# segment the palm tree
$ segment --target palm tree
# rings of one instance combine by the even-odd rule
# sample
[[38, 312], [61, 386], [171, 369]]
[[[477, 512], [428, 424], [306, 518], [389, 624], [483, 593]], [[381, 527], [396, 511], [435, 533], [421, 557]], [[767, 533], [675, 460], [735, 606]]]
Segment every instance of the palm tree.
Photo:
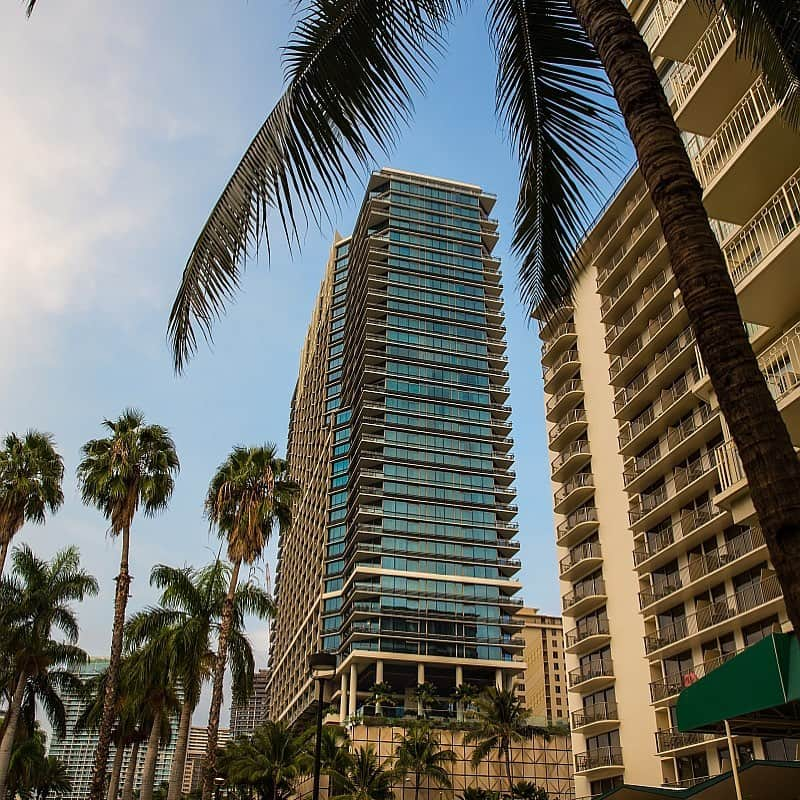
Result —
[[476, 744], [471, 759], [474, 768], [496, 750], [499, 759], [504, 760], [509, 793], [511, 793], [514, 782], [512, 768], [512, 744], [526, 741], [535, 735], [549, 740], [550, 734], [547, 729], [529, 724], [526, 712], [521, 700], [512, 691], [487, 688], [476, 700], [476, 727], [465, 734], [465, 742]]
[[[497, 111], [508, 129], [521, 168], [513, 244], [521, 263], [520, 294], [532, 312], [551, 313], [569, 297], [583, 262], [571, 256], [591, 218], [586, 198], [596, 195], [596, 181], [614, 162], [615, 123], [608, 83], [619, 107], [660, 220], [674, 272], [705, 365], [742, 460], [750, 491], [795, 631], [800, 632], [800, 468], [786, 427], [766, 384], [746, 334], [726, 262], [702, 204], [702, 194], [648, 50], [625, 5], [616, 0], [487, 0], [487, 18], [498, 63]], [[204, 225], [188, 259], [169, 322], [176, 369], [181, 371], [198, 346], [198, 334], [210, 340], [213, 324], [237, 290], [246, 261], [264, 239], [269, 243], [268, 212], [277, 212], [291, 242], [300, 242], [297, 220], [322, 219], [347, 195], [348, 177], [374, 162], [371, 141], [384, 153], [394, 144], [400, 121], [410, 117], [413, 91], [425, 86], [450, 24], [468, 4], [462, 0], [425, 0], [363, 4], [352, 0], [310, 4], [298, 22], [285, 52], [287, 81], [285, 92], [252, 141]], [[760, 68], [791, 125], [800, 123], [800, 66], [795, 29], [800, 1], [698, 0], [709, 9], [722, 5], [739, 31], [739, 49]]]
[[329, 783], [328, 796], [332, 797], [341, 793], [342, 789], [340, 776], [347, 773], [352, 765], [352, 757], [350, 751], [350, 740], [345, 730], [336, 726], [324, 726], [322, 730], [321, 751], [321, 765], [323, 770], [328, 777]]
[[8, 549], [13, 538], [26, 522], [42, 525], [45, 521], [47, 512], [54, 514], [61, 506], [64, 500], [62, 485], [64, 471], [63, 460], [55, 449], [53, 438], [50, 434], [30, 430], [21, 438], [13, 433], [7, 435], [3, 441], [3, 447], [0, 451], [0, 576], [3, 571]]
[[[158, 641], [163, 651], [170, 654], [170, 668], [183, 693], [167, 800], [179, 800], [192, 716], [199, 702], [203, 684], [212, 675], [215, 659], [212, 642], [219, 634], [220, 622], [231, 571], [231, 567], [218, 560], [198, 571], [189, 567], [177, 568], [157, 564], [151, 571], [150, 583], [162, 590], [159, 606], [147, 608], [131, 617], [126, 625], [126, 635], [132, 648], [150, 641]], [[273, 604], [268, 594], [253, 584], [249, 583], [237, 587], [234, 598], [234, 610], [229, 637], [229, 654], [235, 699], [244, 699], [252, 690], [254, 659], [251, 645], [243, 631], [244, 615], [256, 616], [263, 619], [272, 614]]]
[[236, 447], [218, 469], [210, 484], [205, 505], [207, 517], [223, 539], [227, 540], [227, 556], [233, 566], [221, 616], [208, 725], [208, 740], [203, 781], [203, 800], [211, 800], [224, 677], [233, 618], [235, 595], [241, 563], [252, 564], [262, 556], [263, 550], [274, 528], [285, 530], [291, 523], [291, 505], [300, 488], [288, 476], [288, 462], [277, 457], [275, 445], [268, 444], [260, 447]]
[[394, 772], [383, 765], [378, 758], [373, 747], [369, 745], [365, 747], [360, 747], [353, 753], [351, 765], [345, 773], [337, 773], [337, 778], [341, 783], [342, 793], [336, 796], [336, 800], [393, 800], [394, 794], [392, 786], [395, 777]]
[[158, 425], [146, 425], [143, 414], [139, 410], [128, 409], [115, 421], [105, 420], [103, 424], [109, 432], [109, 437], [88, 441], [82, 449], [83, 458], [77, 472], [84, 504], [96, 506], [110, 522], [110, 534], [122, 537], [120, 571], [117, 577], [108, 676], [89, 795], [90, 800], [101, 800], [104, 788], [106, 767], [109, 752], [123, 641], [123, 628], [130, 584], [129, 563], [130, 531], [137, 509], [142, 508], [146, 516], [152, 516], [165, 509], [173, 492], [175, 477], [179, 470], [179, 462], [173, 441], [166, 428]]
[[29, 731], [20, 729], [15, 740], [9, 765], [7, 785], [7, 797], [13, 800], [18, 797], [22, 800], [30, 800], [33, 796], [36, 787], [37, 779], [44, 767], [45, 759], [45, 738], [43, 732], [34, 726], [33, 730]]
[[451, 750], [442, 750], [438, 739], [428, 724], [410, 724], [401, 738], [395, 752], [395, 772], [401, 776], [414, 775], [414, 800], [418, 800], [421, 783], [424, 777], [440, 787], [451, 788], [452, 782], [447, 767], [456, 761], [456, 753]]
[[418, 716], [424, 716], [431, 707], [436, 698], [436, 687], [430, 682], [424, 682], [416, 685], [414, 689], [414, 695], [417, 700], [418, 708]]
[[463, 719], [465, 709], [469, 708], [481, 691], [477, 686], [467, 683], [463, 683], [456, 686], [452, 696], [456, 703], [457, 709], [457, 714], [459, 721]]
[[[33, 713], [33, 703], [36, 699], [44, 709], [56, 734], [64, 736], [66, 732], [65, 714], [60, 692], [67, 689], [80, 691], [81, 683], [71, 670], [87, 660], [86, 653], [76, 646], [79, 633], [77, 619], [70, 603], [98, 593], [98, 584], [94, 577], [81, 569], [78, 549], [72, 547], [59, 551], [49, 563], [37, 558], [26, 544], [12, 552], [13, 573], [0, 579], [0, 632], [2, 649], [9, 655], [13, 689], [6, 714], [5, 726], [0, 744], [0, 799], [5, 797], [10, 762], [26, 697]], [[67, 641], [56, 641], [52, 635], [58, 630]]]
[[511, 797], [523, 800], [548, 800], [549, 795], [545, 789], [530, 781], [519, 781], [512, 786]]
[[220, 760], [220, 770], [230, 784], [254, 787], [265, 800], [279, 800], [292, 793], [296, 779], [310, 768], [310, 757], [308, 751], [309, 732], [298, 735], [286, 723], [269, 721], [255, 730], [252, 737], [238, 740], [227, 745]]
[[381, 710], [381, 705], [388, 704], [393, 700], [393, 693], [391, 685], [387, 682], [383, 681], [373, 685], [370, 690], [368, 701], [375, 705], [375, 714], [380, 716]]
[[53, 794], [59, 795], [72, 793], [72, 783], [65, 764], [53, 756], [47, 756], [41, 766], [35, 782], [36, 800], [47, 800]]

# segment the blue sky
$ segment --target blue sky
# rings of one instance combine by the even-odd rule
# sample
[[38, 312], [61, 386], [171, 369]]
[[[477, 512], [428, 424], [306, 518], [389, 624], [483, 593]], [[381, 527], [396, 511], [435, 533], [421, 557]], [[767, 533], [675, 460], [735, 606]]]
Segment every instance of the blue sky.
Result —
[[[155, 600], [147, 580], [152, 563], [201, 565], [217, 549], [202, 516], [202, 500], [211, 473], [233, 444], [273, 440], [285, 448], [289, 406], [301, 346], [334, 229], [308, 230], [301, 254], [291, 259], [276, 235], [272, 261], [250, 265], [242, 294], [217, 329], [213, 350], [202, 348], [181, 379], [174, 376], [164, 334], [167, 315], [184, 261], [208, 212], [248, 142], [278, 96], [283, 78], [279, 51], [291, 27], [290, 0], [105, 3], [77, 0], [66, 4], [41, 0], [33, 19], [26, 22], [20, 3], [5, 3], [0, 10], [0, 176], [0, 342], [0, 433], [33, 427], [54, 432], [66, 462], [65, 507], [44, 529], [26, 528], [20, 538], [45, 555], [68, 543], [78, 543], [86, 566], [101, 580], [102, 593], [81, 608], [82, 645], [93, 654], [107, 650], [118, 552], [99, 513], [81, 506], [74, 479], [81, 443], [100, 434], [100, 422], [132, 404], [172, 430], [183, 466], [169, 512], [154, 520], [137, 519], [133, 533], [131, 610]], [[514, 258], [509, 255], [517, 170], [493, 115], [494, 69], [480, 2], [454, 29], [450, 51], [426, 97], [418, 98], [415, 120], [391, 156], [376, 163], [476, 183], [497, 194], [501, 239], [497, 251], [504, 263], [524, 596], [527, 603], [558, 614], [559, 604], [538, 340], [517, 299]], [[354, 201], [337, 216], [336, 227], [349, 233], [363, 186], [354, 181]], [[265, 631], [256, 626], [252, 633], [263, 665]]]

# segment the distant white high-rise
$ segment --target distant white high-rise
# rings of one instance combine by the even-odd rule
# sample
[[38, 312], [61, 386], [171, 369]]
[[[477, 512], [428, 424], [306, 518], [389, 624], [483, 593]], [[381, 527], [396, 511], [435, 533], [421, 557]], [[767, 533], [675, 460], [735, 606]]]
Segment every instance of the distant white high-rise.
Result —
[[[66, 690], [61, 696], [65, 708], [66, 718], [66, 736], [60, 737], [53, 734], [50, 740], [48, 754], [57, 758], [64, 763], [73, 787], [71, 793], [61, 795], [61, 800], [83, 800], [88, 794], [92, 776], [95, 750], [98, 738], [96, 731], [75, 731], [75, 724], [85, 707], [85, 701], [75, 693]], [[154, 784], [157, 788], [160, 783], [168, 781], [175, 747], [176, 720], [171, 720], [173, 735], [169, 744], [161, 748], [157, 760]], [[108, 659], [92, 658], [77, 672], [80, 679], [85, 680], [102, 672], [108, 665]], [[145, 745], [141, 749], [134, 786], [136, 792], [140, 787]], [[122, 774], [124, 776], [128, 766], [130, 750], [124, 754]], [[109, 774], [116, 749], [112, 746], [109, 755]], [[122, 788], [122, 779], [120, 785], [120, 793]]]
[[267, 719], [267, 704], [268, 700], [267, 687], [270, 675], [269, 670], [259, 670], [253, 677], [253, 690], [250, 696], [243, 702], [238, 703], [234, 701], [231, 703], [230, 724], [230, 738], [234, 739], [251, 734], [255, 728], [262, 724]]

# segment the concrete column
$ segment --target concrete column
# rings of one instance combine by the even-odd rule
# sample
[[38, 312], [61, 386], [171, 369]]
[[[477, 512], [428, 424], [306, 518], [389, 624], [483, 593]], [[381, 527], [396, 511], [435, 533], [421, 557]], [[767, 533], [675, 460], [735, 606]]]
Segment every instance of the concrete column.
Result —
[[497, 668], [495, 673], [496, 687], [499, 691], [503, 691], [503, 672], [501, 668]]
[[[455, 684], [457, 688], [463, 685], [463, 666], [457, 665], [455, 669]], [[463, 701], [457, 701], [456, 706], [456, 711], [457, 719], [459, 722], [463, 720], [464, 712]]]
[[[381, 659], [376, 662], [376, 684], [381, 684], [384, 679], [384, 663]], [[381, 711], [381, 704], [379, 701], [375, 703], [375, 711], [376, 715], [380, 715]]]
[[348, 677], [346, 672], [343, 672], [341, 676], [340, 691], [339, 720], [340, 724], [344, 724], [347, 714]]
[[351, 717], [355, 715], [357, 698], [357, 687], [358, 671], [356, 663], [352, 662], [350, 667], [349, 690], [349, 714]]
[[[417, 668], [417, 683], [421, 684], [425, 682], [425, 667], [424, 663], [418, 663]], [[422, 716], [424, 711], [421, 700], [418, 700], [417, 707], [417, 712], [418, 716]]]

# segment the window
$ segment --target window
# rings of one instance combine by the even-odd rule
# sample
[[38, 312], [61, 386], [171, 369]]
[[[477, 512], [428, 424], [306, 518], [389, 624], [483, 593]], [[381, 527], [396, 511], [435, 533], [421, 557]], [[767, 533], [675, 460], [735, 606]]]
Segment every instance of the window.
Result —
[[759, 641], [773, 633], [780, 630], [777, 614], [766, 619], [744, 627], [742, 631], [745, 646], [749, 646]]
[[[736, 747], [738, 763], [740, 767], [754, 760], [754, 753], [752, 743], [738, 743]], [[720, 772], [731, 771], [730, 753], [727, 746], [718, 748], [718, 755], [720, 766]]]

